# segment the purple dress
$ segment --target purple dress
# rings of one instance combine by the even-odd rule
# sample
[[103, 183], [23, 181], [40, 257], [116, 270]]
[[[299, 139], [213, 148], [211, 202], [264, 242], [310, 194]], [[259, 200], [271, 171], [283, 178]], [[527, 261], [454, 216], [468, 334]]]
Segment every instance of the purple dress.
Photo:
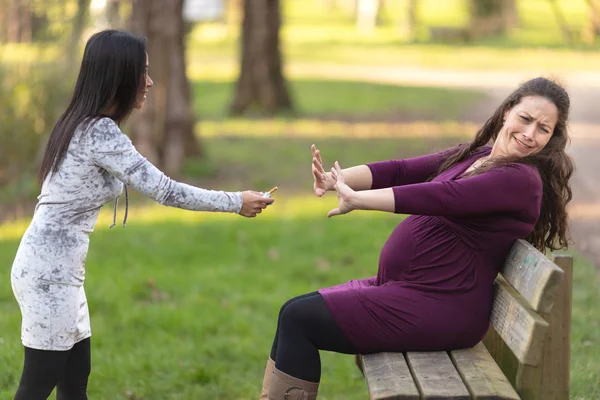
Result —
[[372, 189], [393, 187], [396, 213], [411, 214], [394, 229], [381, 250], [377, 277], [353, 281], [319, 290], [338, 325], [361, 353], [388, 351], [435, 351], [471, 347], [480, 341], [487, 331], [493, 298], [493, 282], [514, 242], [530, 235], [539, 216], [542, 196], [542, 183], [539, 173], [534, 167], [517, 163], [495, 168], [473, 177], [463, 177], [465, 170], [477, 159], [490, 153], [491, 148], [486, 146], [467, 159], [446, 170], [430, 182], [424, 182], [438, 170], [450, 151], [410, 159], [386, 161], [369, 164], [373, 177]]

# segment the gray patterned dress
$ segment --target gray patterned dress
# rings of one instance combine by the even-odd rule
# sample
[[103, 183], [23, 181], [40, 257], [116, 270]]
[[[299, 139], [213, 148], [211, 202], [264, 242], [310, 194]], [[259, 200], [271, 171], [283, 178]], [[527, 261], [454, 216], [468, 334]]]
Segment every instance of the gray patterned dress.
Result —
[[164, 205], [199, 211], [215, 211], [239, 213], [242, 203], [241, 193], [205, 190], [171, 180], [137, 152], [129, 138], [123, 134], [115, 122], [108, 118], [102, 118], [88, 124], [84, 123], [77, 129], [71, 141], [66, 154], [57, 172], [50, 174], [43, 184], [33, 218], [21, 241], [11, 271], [12, 289], [22, 312], [22, 341], [24, 346], [42, 350], [68, 350], [76, 343], [91, 336], [90, 321], [84, 287], [86, 257], [89, 243], [89, 234], [93, 231], [101, 206], [112, 200], [116, 200], [126, 184]]

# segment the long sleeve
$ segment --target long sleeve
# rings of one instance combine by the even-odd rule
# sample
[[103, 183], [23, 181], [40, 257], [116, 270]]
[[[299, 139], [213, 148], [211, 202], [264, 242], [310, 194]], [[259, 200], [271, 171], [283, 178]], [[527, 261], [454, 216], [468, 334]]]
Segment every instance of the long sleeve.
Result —
[[136, 150], [131, 141], [119, 128], [114, 121], [108, 118], [102, 118], [86, 134], [85, 138], [92, 150], [92, 159], [95, 165], [102, 168], [115, 177], [136, 190], [164, 205], [197, 211], [215, 211], [239, 213], [242, 203], [241, 193], [208, 190], [199, 188], [172, 180], [146, 159]]
[[512, 212], [519, 213], [523, 218], [537, 220], [540, 211], [542, 195], [542, 183], [538, 171], [533, 167], [521, 164], [511, 164], [504, 166], [498, 167], [478, 175], [457, 180], [439, 181], [393, 187], [395, 206], [395, 212], [400, 213], [449, 217], [456, 216], [460, 217], [495, 213]]
[[457, 146], [440, 152], [413, 158], [398, 160], [393, 160], [377, 162], [367, 164], [372, 173], [373, 181], [371, 189], [379, 189], [418, 183], [424, 182], [431, 176], [438, 171], [442, 164], [453, 152], [457, 150]]

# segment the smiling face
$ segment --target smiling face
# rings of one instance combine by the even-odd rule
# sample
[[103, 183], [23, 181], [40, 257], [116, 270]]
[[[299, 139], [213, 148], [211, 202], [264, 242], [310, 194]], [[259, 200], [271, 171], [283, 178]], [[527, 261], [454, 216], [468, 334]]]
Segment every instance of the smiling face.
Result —
[[521, 99], [521, 101], [512, 108], [506, 111], [504, 117], [505, 121], [493, 146], [490, 157], [518, 157], [520, 158], [534, 154], [542, 150], [551, 138], [558, 120], [558, 110], [555, 104], [546, 98], [541, 96], [526, 96]]
[[146, 100], [146, 96], [149, 88], [153, 86], [153, 82], [149, 75], [148, 71], [149, 65], [148, 57], [146, 54], [146, 64], [145, 71], [144, 75], [145, 83], [142, 89], [138, 94], [136, 103], [134, 107], [139, 110], [144, 104]]

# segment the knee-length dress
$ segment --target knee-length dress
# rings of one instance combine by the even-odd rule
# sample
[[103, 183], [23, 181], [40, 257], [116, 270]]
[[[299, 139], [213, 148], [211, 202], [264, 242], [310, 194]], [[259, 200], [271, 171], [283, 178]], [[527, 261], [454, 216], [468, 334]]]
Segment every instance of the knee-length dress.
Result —
[[239, 212], [242, 204], [241, 193], [205, 190], [171, 180], [138, 153], [129, 139], [110, 118], [101, 118], [81, 124], [75, 132], [65, 157], [56, 172], [50, 174], [43, 184], [32, 220], [21, 241], [11, 271], [11, 284], [22, 314], [22, 342], [27, 347], [43, 350], [68, 350], [76, 343], [91, 336], [89, 313], [84, 288], [86, 255], [88, 250], [89, 236], [95, 226], [100, 209], [106, 203], [117, 198], [126, 184], [165, 205], [191, 210], [206, 211]]
[[343, 284], [319, 290], [338, 325], [361, 353], [385, 351], [431, 351], [463, 348], [475, 345], [487, 331], [493, 298], [493, 282], [514, 242], [529, 235], [539, 217], [542, 197], [542, 182], [537, 168], [517, 163], [495, 168], [475, 176], [465, 176], [464, 172], [477, 159], [490, 153], [491, 149], [487, 145], [467, 159], [453, 166], [428, 183], [427, 178], [436, 172], [451, 151], [447, 151], [412, 159], [387, 161], [368, 164], [373, 176], [372, 189], [393, 188], [396, 213], [411, 214], [394, 229], [381, 250], [377, 276], [361, 280], [353, 280]]

